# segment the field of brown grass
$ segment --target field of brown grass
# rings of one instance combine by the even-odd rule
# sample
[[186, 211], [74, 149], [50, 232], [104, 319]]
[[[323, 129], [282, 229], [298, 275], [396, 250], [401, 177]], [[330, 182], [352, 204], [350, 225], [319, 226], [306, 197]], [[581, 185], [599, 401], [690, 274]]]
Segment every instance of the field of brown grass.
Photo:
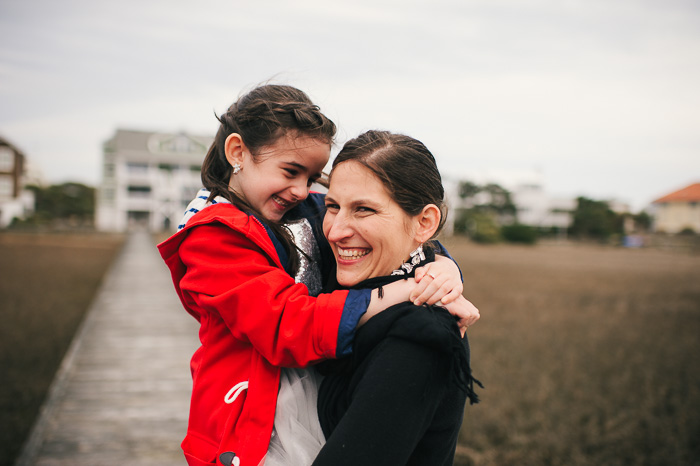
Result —
[[[455, 465], [700, 465], [700, 255], [579, 245], [479, 246], [463, 240], [443, 240], [460, 264], [465, 275], [465, 295], [481, 309], [483, 319], [469, 330], [474, 374], [484, 383], [480, 404], [467, 407]], [[4, 375], [0, 390], [0, 464], [10, 464], [32, 423], [55, 372], [103, 276], [124, 238], [100, 235], [50, 236], [0, 234], [0, 367]]]
[[49, 386], [103, 276], [123, 241], [123, 237], [97, 234], [73, 235], [46, 235], [1, 233], [0, 238], [0, 329], [0, 368], [2, 375], [0, 390], [0, 465], [11, 465], [19, 452], [40, 408]]
[[444, 241], [461, 265], [465, 276], [465, 294], [480, 310], [483, 318], [469, 330], [474, 374], [486, 385], [480, 392], [481, 403], [467, 408], [455, 465], [700, 465], [700, 256], [650, 250], [629, 250], [595, 246], [547, 245], [533, 247], [499, 246], [478, 246], [462, 241]]

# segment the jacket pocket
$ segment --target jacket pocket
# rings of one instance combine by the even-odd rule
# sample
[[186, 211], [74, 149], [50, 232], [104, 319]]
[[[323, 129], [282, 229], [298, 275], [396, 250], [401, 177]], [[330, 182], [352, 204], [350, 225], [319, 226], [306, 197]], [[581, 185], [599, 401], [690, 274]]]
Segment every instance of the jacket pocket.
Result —
[[201, 466], [215, 464], [217, 460], [216, 455], [219, 445], [214, 443], [209, 439], [189, 431], [185, 439], [182, 443], [185, 457], [189, 466]]

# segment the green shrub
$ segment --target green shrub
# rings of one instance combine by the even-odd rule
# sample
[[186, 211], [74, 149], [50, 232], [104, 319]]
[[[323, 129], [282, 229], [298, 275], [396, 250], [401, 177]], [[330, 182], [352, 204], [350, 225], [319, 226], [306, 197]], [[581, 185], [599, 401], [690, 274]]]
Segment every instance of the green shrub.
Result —
[[532, 244], [536, 243], [538, 235], [537, 231], [534, 228], [527, 225], [518, 224], [502, 226], [501, 230], [501, 234], [504, 240], [514, 243]]
[[472, 217], [473, 223], [473, 229], [471, 233], [471, 236], [474, 241], [481, 243], [496, 243], [501, 241], [501, 234], [500, 229], [496, 221], [489, 214], [477, 213]]
[[492, 213], [480, 211], [476, 209], [467, 209], [458, 211], [454, 226], [455, 233], [468, 236], [474, 241], [480, 243], [496, 243], [501, 241], [501, 235], [500, 228]]

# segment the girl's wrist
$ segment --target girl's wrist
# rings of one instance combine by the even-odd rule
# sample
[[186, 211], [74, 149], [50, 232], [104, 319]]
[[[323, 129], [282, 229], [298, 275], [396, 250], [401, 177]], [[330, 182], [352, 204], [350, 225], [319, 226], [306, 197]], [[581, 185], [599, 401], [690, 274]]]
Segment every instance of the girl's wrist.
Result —
[[391, 306], [402, 302], [409, 301], [409, 297], [411, 292], [416, 285], [415, 279], [411, 278], [404, 280], [400, 280], [386, 285], [382, 287], [382, 297], [380, 298], [378, 288], [373, 289], [371, 293], [371, 299], [366, 312], [360, 319], [358, 323], [358, 328], [374, 316]]

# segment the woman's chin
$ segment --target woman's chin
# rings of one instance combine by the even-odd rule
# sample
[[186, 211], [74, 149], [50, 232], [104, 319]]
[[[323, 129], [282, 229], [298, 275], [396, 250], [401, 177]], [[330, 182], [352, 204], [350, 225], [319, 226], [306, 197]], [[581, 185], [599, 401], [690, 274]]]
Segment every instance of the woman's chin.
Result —
[[351, 287], [359, 283], [362, 280], [354, 280], [344, 279], [338, 278], [337, 280], [339, 285], [343, 287]]
[[344, 287], [351, 287], [359, 283], [367, 278], [356, 273], [341, 271], [343, 270], [337, 269], [337, 280], [338, 284]]

